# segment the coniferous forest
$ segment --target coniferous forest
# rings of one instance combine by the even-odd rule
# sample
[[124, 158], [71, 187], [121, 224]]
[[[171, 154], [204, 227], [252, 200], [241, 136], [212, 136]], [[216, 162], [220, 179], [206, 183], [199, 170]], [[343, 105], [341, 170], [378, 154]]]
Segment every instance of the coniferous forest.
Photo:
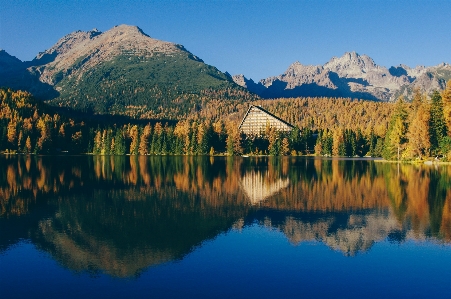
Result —
[[[451, 160], [451, 79], [443, 91], [436, 91], [428, 96], [419, 89], [415, 90], [411, 99], [400, 97], [396, 103], [378, 102], [337, 98], [299, 98], [263, 100], [257, 99], [216, 97], [214, 92], [195, 109], [188, 111], [181, 117], [166, 120], [158, 119], [137, 119], [104, 115], [93, 115], [50, 106], [34, 98], [30, 93], [8, 89], [0, 89], [0, 151], [6, 153], [24, 153], [47, 154], [68, 153], [72, 154], [87, 153], [106, 155], [265, 155], [312, 155], [360, 157], [367, 156], [382, 157], [388, 160], [421, 160], [436, 158], [445, 161]], [[270, 112], [294, 125], [295, 129], [288, 133], [279, 132], [268, 126], [260, 136], [247, 136], [239, 132], [238, 126], [250, 104], [260, 105]]]

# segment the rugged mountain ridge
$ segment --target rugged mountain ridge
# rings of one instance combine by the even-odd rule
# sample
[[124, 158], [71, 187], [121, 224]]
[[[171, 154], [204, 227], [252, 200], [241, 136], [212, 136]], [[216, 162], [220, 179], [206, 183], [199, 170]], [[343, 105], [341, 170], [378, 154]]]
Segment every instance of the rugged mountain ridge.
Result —
[[24, 62], [0, 49], [0, 86], [30, 91], [38, 98], [46, 100], [51, 104], [102, 114], [125, 114], [137, 117], [162, 117], [179, 118], [188, 113], [202, 108], [206, 100], [217, 98], [246, 100], [258, 98], [307, 97], [346, 97], [373, 100], [392, 101], [401, 95], [410, 96], [415, 86], [426, 92], [444, 88], [447, 80], [451, 79], [451, 66], [446, 63], [431, 67], [421, 66], [414, 68], [403, 65], [388, 68], [377, 65], [368, 55], [360, 55], [355, 52], [346, 53], [341, 57], [334, 57], [323, 65], [304, 65], [299, 62], [293, 62], [283, 74], [267, 78], [256, 82], [241, 75], [230, 76], [207, 64], [187, 50], [181, 45], [152, 38], [136, 26], [118, 25], [104, 32], [94, 29], [90, 31], [75, 31], [58, 40], [52, 47], [40, 53], [31, 61]]
[[283, 74], [261, 80], [257, 83], [240, 75], [233, 76], [234, 82], [265, 98], [309, 96], [326, 96], [359, 98], [373, 100], [392, 101], [401, 95], [410, 96], [414, 87], [418, 87], [428, 93], [434, 90], [443, 89], [447, 80], [451, 79], [451, 66], [446, 63], [431, 67], [420, 66], [412, 68], [402, 64], [396, 67], [387, 68], [376, 64], [373, 59], [366, 55], [360, 55], [355, 52], [347, 52], [341, 57], [334, 57], [328, 62], [323, 65], [303, 65], [299, 62], [292, 63]]

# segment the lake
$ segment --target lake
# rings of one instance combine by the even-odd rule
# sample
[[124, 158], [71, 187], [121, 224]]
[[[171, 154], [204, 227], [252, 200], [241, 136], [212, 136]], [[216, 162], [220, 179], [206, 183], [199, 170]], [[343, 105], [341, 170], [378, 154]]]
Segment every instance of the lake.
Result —
[[147, 156], [5, 156], [0, 156], [0, 298], [250, 298], [310, 298], [339, 297], [343, 298], [420, 297], [450, 298], [449, 277], [451, 265], [451, 166], [411, 165], [376, 162], [370, 159], [333, 159], [306, 157], [251, 157], [247, 158]]

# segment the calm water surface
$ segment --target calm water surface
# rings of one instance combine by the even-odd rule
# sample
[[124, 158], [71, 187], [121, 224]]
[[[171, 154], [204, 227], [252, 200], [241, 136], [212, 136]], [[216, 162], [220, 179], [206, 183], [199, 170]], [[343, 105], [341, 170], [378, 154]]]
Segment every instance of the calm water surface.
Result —
[[308, 158], [131, 157], [87, 156], [68, 157], [0, 156], [0, 298], [151, 298], [285, 298], [342, 297], [346, 298], [419, 297], [450, 298], [449, 275], [451, 267], [451, 166], [418, 166], [379, 163], [369, 160], [351, 160]]

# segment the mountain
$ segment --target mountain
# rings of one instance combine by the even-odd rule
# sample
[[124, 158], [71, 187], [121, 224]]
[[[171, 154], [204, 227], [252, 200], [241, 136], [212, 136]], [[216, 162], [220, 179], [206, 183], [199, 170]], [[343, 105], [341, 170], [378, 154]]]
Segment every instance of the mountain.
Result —
[[[180, 117], [194, 109], [199, 109], [205, 96], [221, 98], [253, 97], [243, 88], [234, 83], [230, 76], [207, 64], [180, 45], [151, 38], [136, 26], [119, 25], [103, 33], [95, 29], [87, 32], [77, 31], [65, 36], [49, 49], [39, 54], [29, 63], [5, 56], [2, 60], [10, 69], [35, 79], [35, 83], [51, 88], [46, 93], [42, 91], [37, 96], [43, 99], [47, 99], [49, 104], [103, 114], [125, 114], [137, 117]], [[0, 78], [0, 85], [14, 87], [8, 80]], [[34, 86], [28, 85], [22, 89], [29, 90]]]
[[240, 102], [254, 100], [258, 98], [307, 97], [347, 97], [371, 100], [392, 101], [401, 95], [410, 97], [414, 88], [418, 87], [426, 92], [444, 88], [447, 80], [451, 79], [451, 65], [444, 63], [437, 66], [411, 68], [405, 65], [387, 68], [376, 64], [369, 56], [350, 52], [340, 57], [334, 57], [323, 65], [305, 65], [294, 61], [283, 74], [255, 82], [242, 75], [231, 76], [205, 63], [181, 45], [152, 38], [136, 26], [121, 25], [104, 32], [95, 29], [88, 31], [75, 31], [58, 40], [52, 47], [40, 53], [31, 61], [24, 62], [0, 49], [0, 86], [29, 91], [36, 97], [56, 106], [67, 107], [95, 114], [117, 114], [143, 118], [164, 118], [179, 119], [206, 106], [208, 101], [216, 99], [236, 100]]
[[437, 66], [429, 67], [420, 66], [412, 69], [404, 65], [388, 68], [377, 65], [368, 55], [360, 55], [355, 52], [347, 52], [341, 58], [334, 57], [323, 66], [303, 65], [299, 62], [292, 63], [283, 74], [261, 80], [257, 84], [241, 75], [231, 77], [235, 82], [262, 97], [267, 98], [314, 96], [346, 97], [372, 100], [393, 101], [400, 95], [410, 96], [414, 87], [418, 87], [428, 93], [435, 90], [444, 88], [447, 80], [451, 79], [451, 66], [445, 63]]

